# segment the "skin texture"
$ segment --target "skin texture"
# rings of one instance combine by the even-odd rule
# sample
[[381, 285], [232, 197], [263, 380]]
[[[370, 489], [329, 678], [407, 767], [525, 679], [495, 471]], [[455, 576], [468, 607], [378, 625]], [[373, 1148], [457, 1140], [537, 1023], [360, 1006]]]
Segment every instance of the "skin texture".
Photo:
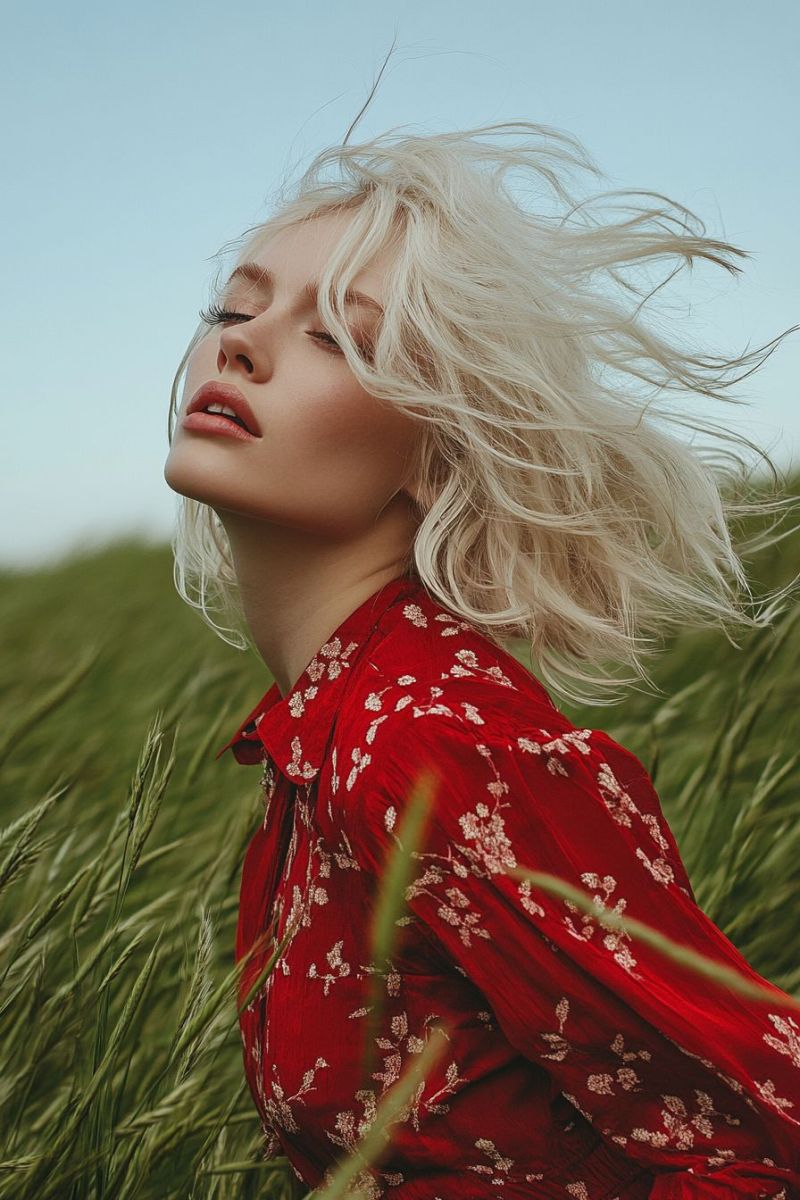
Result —
[[[417, 422], [366, 392], [356, 381], [342, 353], [308, 334], [326, 330], [312, 303], [302, 308], [301, 289], [318, 278], [348, 219], [346, 214], [328, 215], [270, 236], [246, 257], [273, 272], [276, 287], [257, 290], [249, 280], [236, 280], [225, 289], [221, 306], [253, 319], [211, 326], [188, 362], [183, 397], [163, 475], [172, 490], [213, 507], [229, 537], [245, 617], [259, 654], [285, 697], [318, 650], [350, 612], [386, 583], [400, 575], [419, 520], [412, 476], [421, 429]], [[245, 441], [184, 429], [180, 423], [195, 389], [210, 380], [233, 384], [246, 396], [260, 425], [262, 437]], [[352, 287], [385, 304], [384, 279], [389, 260], [385, 254], [359, 272]], [[345, 310], [355, 341], [371, 333], [381, 316], [363, 304]]]

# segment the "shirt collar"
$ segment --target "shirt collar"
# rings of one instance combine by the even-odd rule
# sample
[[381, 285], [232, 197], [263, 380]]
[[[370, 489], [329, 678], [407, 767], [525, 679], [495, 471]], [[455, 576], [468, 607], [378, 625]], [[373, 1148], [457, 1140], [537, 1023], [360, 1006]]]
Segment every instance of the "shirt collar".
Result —
[[318, 650], [286, 697], [282, 697], [277, 682], [272, 685], [229, 740], [215, 755], [216, 760], [230, 747], [238, 763], [249, 764], [263, 761], [265, 748], [278, 769], [292, 782], [311, 782], [320, 771], [334, 720], [352, 672], [386, 611], [421, 586], [416, 580], [401, 575], [374, 593], [349, 615]]

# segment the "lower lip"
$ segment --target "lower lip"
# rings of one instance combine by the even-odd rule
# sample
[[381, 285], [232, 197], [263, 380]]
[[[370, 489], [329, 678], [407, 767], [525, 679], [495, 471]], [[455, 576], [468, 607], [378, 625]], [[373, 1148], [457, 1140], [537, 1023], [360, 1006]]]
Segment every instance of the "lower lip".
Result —
[[230, 437], [239, 440], [257, 440], [256, 436], [222, 415], [197, 411], [184, 416], [182, 422], [183, 428], [198, 432]]

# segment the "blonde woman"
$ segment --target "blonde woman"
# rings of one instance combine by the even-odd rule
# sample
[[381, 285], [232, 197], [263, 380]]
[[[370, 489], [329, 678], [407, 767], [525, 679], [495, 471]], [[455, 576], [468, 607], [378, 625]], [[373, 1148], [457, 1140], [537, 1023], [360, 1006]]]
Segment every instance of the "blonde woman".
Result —
[[[261, 764], [266, 813], [244, 857], [236, 951], [243, 1000], [277, 953], [265, 982], [240, 1013], [245, 1070], [267, 1139], [265, 1155], [284, 1154], [307, 1187], [321, 1186], [370, 1129], [391, 1086], [431, 1050], [425, 1075], [385, 1126], [380, 1152], [356, 1176], [365, 1196], [418, 1200], [485, 1198], [784, 1200], [800, 1195], [800, 1014], [787, 995], [760, 977], [697, 904], [677, 847], [643, 764], [603, 731], [573, 727], [553, 697], [609, 703], [612, 661], [644, 678], [645, 635], [671, 622], [769, 624], [785, 592], [751, 615], [735, 594], [746, 582], [727, 522], [749, 506], [723, 498], [723, 472], [669, 427], [668, 394], [714, 397], [770, 353], [771, 345], [730, 362], [687, 351], [647, 324], [641, 277], [648, 266], [706, 259], [734, 272], [738, 248], [706, 237], [696, 216], [656, 193], [607, 194], [576, 204], [568, 176], [596, 169], [573, 138], [524, 121], [448, 134], [390, 134], [321, 152], [268, 220], [249, 232], [182, 360], [173, 391], [174, 429], [164, 477], [183, 498], [175, 547], [177, 587], [227, 641], [255, 647], [275, 681], [226, 743], [240, 763]], [[772, 991], [759, 1002], [683, 966], [553, 890], [535, 886], [521, 869], [544, 872]], [[372, 921], [388, 862], [407, 849], [416, 784], [429, 799], [389, 957], [375, 962]], [[536, 677], [503, 646], [510, 636], [528, 640]], [[235, 626], [217, 626], [209, 613], [220, 604]]]

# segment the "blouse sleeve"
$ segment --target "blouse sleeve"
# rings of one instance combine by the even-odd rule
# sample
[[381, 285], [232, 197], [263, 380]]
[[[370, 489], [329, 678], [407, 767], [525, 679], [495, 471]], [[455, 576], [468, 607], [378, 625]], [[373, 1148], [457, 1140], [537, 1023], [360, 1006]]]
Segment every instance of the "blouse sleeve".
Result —
[[[698, 906], [651, 782], [640, 761], [601, 731], [574, 729], [556, 736], [538, 728], [508, 735], [430, 714], [389, 727], [354, 804], [354, 838], [366, 868], [380, 874], [401, 830], [403, 813], [422, 767], [431, 767], [437, 780], [406, 892], [408, 910], [427, 927], [451, 964], [482, 990], [509, 1042], [548, 1072], [554, 1084], [606, 1139], [656, 1175], [651, 1200], [720, 1200], [724, 1197], [782, 1200], [800, 1197], [800, 1022], [785, 993], [761, 977]], [[634, 917], [774, 991], [773, 1002], [761, 1003], [676, 963], [639, 939], [600, 924], [583, 909], [508, 873], [516, 865], [556, 875], [624, 917]]]

